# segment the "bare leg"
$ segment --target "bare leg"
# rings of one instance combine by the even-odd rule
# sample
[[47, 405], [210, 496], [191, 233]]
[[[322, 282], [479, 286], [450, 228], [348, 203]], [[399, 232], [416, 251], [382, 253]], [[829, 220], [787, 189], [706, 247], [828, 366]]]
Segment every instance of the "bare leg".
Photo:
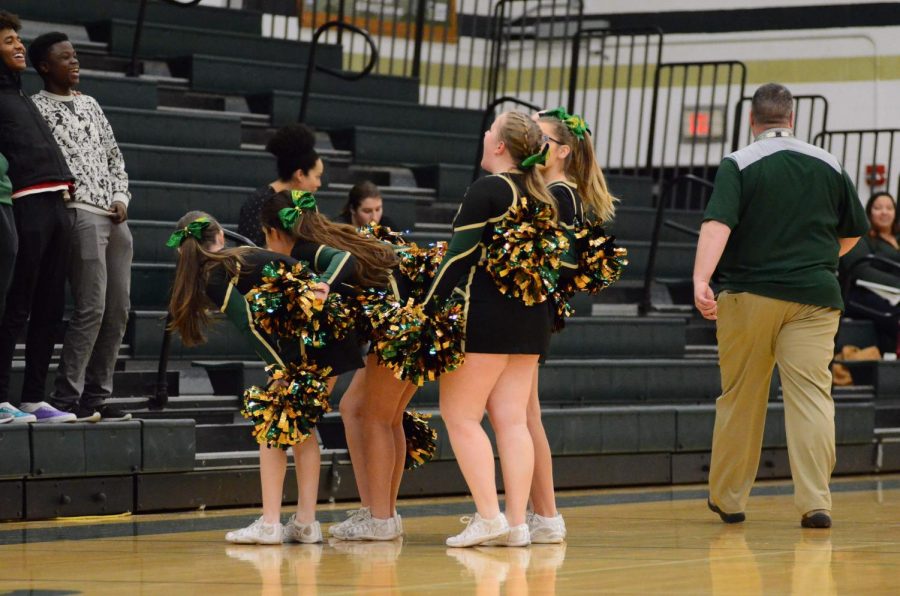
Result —
[[[295, 470], [298, 494], [298, 500], [295, 520], [302, 524], [311, 524], [315, 519], [315, 510], [317, 502], [321, 461], [320, 450], [316, 434], [314, 433], [302, 443], [293, 447], [294, 452]], [[328, 388], [329, 396], [336, 382], [336, 377], [329, 377], [328, 382]], [[282, 484], [284, 475], [282, 472]]]
[[280, 515], [283, 492], [283, 487], [287, 463], [287, 456], [285, 451], [279, 448], [260, 445], [260, 478], [261, 482], [264, 520], [266, 524], [280, 523]]
[[395, 460], [393, 474], [391, 484], [391, 505], [392, 511], [396, 510], [397, 497], [404, 472], [407, 452], [406, 445], [406, 439], [402, 424], [404, 412], [417, 389], [415, 385], [411, 383], [407, 383], [403, 390], [400, 402], [392, 424], [395, 449]]
[[511, 527], [524, 523], [534, 467], [534, 449], [527, 423], [527, 405], [530, 398], [530, 389], [537, 363], [537, 355], [509, 355], [507, 364], [490, 395], [487, 406], [495, 433], [502, 470], [506, 497], [506, 516]]
[[555, 517], [557, 513], [554, 490], [553, 477], [552, 455], [546, 433], [541, 420], [541, 412], [538, 394], [538, 368], [535, 367], [530, 397], [527, 409], [527, 419], [528, 429], [534, 445], [534, 471], [531, 489], [531, 500], [534, 512], [543, 517]]
[[404, 393], [405, 383], [395, 378], [390, 370], [378, 365], [374, 355], [370, 355], [367, 360], [366, 381], [366, 398], [364, 408], [364, 428], [363, 435], [366, 453], [366, 463], [367, 481], [372, 518], [387, 519], [394, 515], [392, 489], [397, 450], [401, 448], [405, 449], [405, 443], [401, 446], [395, 445], [395, 436], [393, 427], [395, 415]]
[[315, 513], [318, 495], [321, 463], [321, 455], [317, 438], [314, 434], [302, 443], [293, 447], [298, 493], [298, 500], [295, 520], [301, 524], [307, 525], [315, 521]]
[[356, 370], [347, 390], [342, 397], [339, 408], [345, 431], [345, 435], [352, 464], [356, 484], [362, 507], [370, 506], [366, 465], [366, 455], [364, 447], [364, 419], [363, 415], [366, 396], [366, 368]]
[[455, 371], [442, 375], [440, 379], [440, 411], [448, 433], [455, 456], [475, 502], [478, 513], [483, 519], [495, 519], [500, 512], [496, 485], [494, 460], [491, 443], [481, 424], [488, 399], [509, 359], [509, 355], [493, 354], [467, 353], [464, 363]]

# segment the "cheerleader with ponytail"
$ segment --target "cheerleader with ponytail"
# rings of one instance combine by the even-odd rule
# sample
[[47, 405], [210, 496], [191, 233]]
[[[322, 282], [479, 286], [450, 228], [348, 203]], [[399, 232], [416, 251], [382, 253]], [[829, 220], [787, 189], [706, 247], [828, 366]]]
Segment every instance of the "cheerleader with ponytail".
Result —
[[[402, 521], [396, 510], [396, 501], [403, 472], [409, 455], [404, 427], [404, 411], [416, 389], [414, 383], [396, 378], [391, 370], [379, 364], [375, 353], [369, 353], [364, 368], [356, 371], [350, 385], [340, 400], [340, 409], [362, 506], [346, 520], [329, 528], [330, 535], [343, 540], [391, 540], [403, 534]], [[307, 192], [277, 193], [262, 206], [261, 222], [269, 247], [307, 262], [335, 292], [345, 293], [350, 299], [374, 293], [387, 296], [387, 300], [397, 305], [405, 303], [406, 297], [394, 273], [398, 265], [398, 258], [392, 246], [374, 238], [362, 236], [353, 226], [334, 223], [318, 213], [314, 197]], [[422, 428], [416, 424], [407, 416], [407, 426], [412, 429]]]
[[[171, 329], [179, 333], [185, 346], [205, 343], [205, 329], [210, 321], [208, 310], [214, 309], [223, 313], [268, 366], [270, 382], [266, 388], [253, 387], [246, 392], [242, 413], [254, 423], [254, 436], [260, 444], [260, 473], [264, 515], [248, 527], [227, 533], [226, 541], [244, 544], [279, 544], [285, 541], [312, 543], [323, 541], [320, 527], [315, 518], [320, 462], [319, 446], [315, 436], [315, 424], [329, 408], [327, 399], [334, 382], [327, 367], [320, 368], [305, 358], [303, 345], [296, 337], [275, 333], [282, 325], [261, 325], [254, 315], [265, 289], [287, 276], [303, 280], [303, 289], [296, 294], [296, 306], [310, 317], [318, 304], [327, 299], [328, 289], [292, 258], [257, 248], [225, 248], [223, 229], [214, 218], [203, 212], [193, 211], [182, 217], [167, 244], [179, 252], [169, 309], [172, 316]], [[284, 527], [280, 522], [280, 511], [287, 461], [286, 448], [293, 448], [299, 497], [296, 511]], [[277, 316], [286, 317], [285, 311], [275, 309]]]
[[[459, 368], [440, 377], [440, 409], [458, 463], [478, 509], [463, 532], [446, 540], [450, 547], [485, 545], [527, 546], [530, 542], [526, 513], [533, 468], [533, 447], [526, 416], [530, 387], [539, 356], [546, 352], [551, 330], [547, 301], [555, 288], [561, 256], [568, 244], [557, 222], [558, 206], [536, 166], [545, 160], [548, 149], [538, 125], [522, 113], [509, 112], [500, 115], [485, 134], [481, 166], [492, 174], [476, 181], [467, 192], [453, 225], [453, 237], [423, 304], [429, 310], [454, 294], [464, 300], [465, 324], [465, 360]], [[491, 443], [481, 424], [486, 409], [495, 432], [506, 493], [506, 515], [499, 508]]]
[[[550, 147], [542, 172], [548, 189], [558, 202], [560, 226], [565, 229], [569, 243], [569, 249], [563, 259], [560, 283], [552, 305], [555, 330], [560, 331], [565, 324], [565, 319], [571, 312], [568, 301], [575, 289], [574, 280], [579, 272], [579, 246], [581, 239], [590, 233], [591, 221], [597, 225], [610, 222], [614, 215], [616, 198], [609, 193], [603, 173], [595, 159], [590, 129], [579, 115], [568, 114], [564, 107], [537, 113], [535, 117]], [[557, 543], [565, 541], [567, 531], [564, 521], [556, 507], [553, 479], [552, 454], [542, 421], [538, 392], [538, 370], [534, 369], [527, 417], [528, 426], [534, 445], [534, 472], [530, 496], [533, 511], [528, 513], [528, 522], [532, 543]]]

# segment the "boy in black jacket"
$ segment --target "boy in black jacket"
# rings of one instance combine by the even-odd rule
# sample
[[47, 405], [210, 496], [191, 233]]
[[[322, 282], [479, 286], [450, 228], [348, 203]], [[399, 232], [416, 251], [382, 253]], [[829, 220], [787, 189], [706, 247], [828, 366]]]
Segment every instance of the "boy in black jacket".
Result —
[[26, 68], [25, 47], [18, 35], [21, 25], [17, 16], [0, 10], [0, 150], [9, 162], [9, 177], [12, 183], [13, 210], [18, 238], [18, 249], [11, 283], [6, 298], [6, 306], [0, 325], [0, 409], [11, 409], [9, 393], [11, 367], [17, 338], [27, 322], [26, 365], [19, 415], [19, 421], [62, 422], [75, 420], [74, 414], [60, 412], [44, 401], [46, 379], [54, 344], [54, 335], [61, 322], [64, 308], [65, 260], [69, 245], [70, 226], [64, 202], [68, 197], [74, 179], [45, 121], [33, 103], [22, 91], [20, 73]]

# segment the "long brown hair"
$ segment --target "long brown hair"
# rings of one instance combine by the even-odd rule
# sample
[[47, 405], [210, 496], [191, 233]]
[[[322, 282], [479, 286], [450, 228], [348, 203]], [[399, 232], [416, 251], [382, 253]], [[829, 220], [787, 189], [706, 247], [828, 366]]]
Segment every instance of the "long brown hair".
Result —
[[[542, 151], [544, 145], [542, 132], [538, 124], [522, 113], [516, 112], [506, 112], [500, 116], [505, 118], [503, 124], [499, 129], [499, 136], [506, 146], [511, 158], [518, 164], [522, 163], [525, 159]], [[522, 171], [526, 194], [550, 206], [554, 215], [554, 219], [558, 218], [558, 208], [556, 200], [548, 190], [542, 176], [536, 167], [529, 168], [518, 168]]]
[[237, 276], [240, 264], [245, 262], [241, 255], [247, 248], [224, 249], [217, 252], [209, 250], [216, 242], [222, 227], [213, 217], [202, 211], [190, 211], [178, 221], [176, 230], [184, 229], [187, 225], [203, 217], [208, 218], [210, 223], [202, 232], [201, 240], [188, 235], [179, 248], [175, 276], [169, 306], [172, 318], [168, 328], [178, 332], [185, 346], [192, 346], [203, 344], [206, 340], [204, 332], [209, 323], [208, 308], [215, 307], [205, 294], [210, 272], [217, 267], [223, 267], [229, 277]]
[[[296, 239], [301, 239], [332, 247], [349, 252], [356, 258], [356, 275], [359, 284], [364, 287], [386, 287], [389, 282], [389, 269], [398, 264], [398, 259], [392, 248], [387, 244], [375, 239], [361, 236], [354, 226], [332, 222], [327, 218], [316, 211], [306, 210], [301, 213], [292, 229], [287, 231]], [[290, 191], [281, 191], [265, 201], [260, 212], [260, 221], [263, 227], [279, 230], [284, 229], [278, 213], [284, 208], [294, 208]]]
[[554, 138], [569, 147], [571, 151], [566, 160], [565, 167], [566, 174], [578, 185], [580, 195], [586, 211], [601, 222], [606, 223], [613, 219], [615, 212], [615, 203], [619, 200], [610, 193], [603, 173], [596, 160], [591, 136], [589, 132], [584, 132], [584, 139], [578, 139], [565, 122], [554, 116], [541, 116], [540, 120], [553, 126]]

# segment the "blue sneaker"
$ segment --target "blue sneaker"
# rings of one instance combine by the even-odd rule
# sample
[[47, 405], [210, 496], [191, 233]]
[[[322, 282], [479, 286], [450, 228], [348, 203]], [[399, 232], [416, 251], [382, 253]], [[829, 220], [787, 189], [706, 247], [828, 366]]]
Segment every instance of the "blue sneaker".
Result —
[[77, 418], [76, 414], [58, 410], [46, 402], [41, 402], [33, 403], [23, 403], [21, 409], [24, 413], [35, 415], [37, 423], [58, 423], [75, 422]]
[[34, 414], [26, 413], [13, 406], [8, 402], [2, 402], [0, 405], [0, 414], [6, 414], [12, 416], [12, 423], [23, 423], [36, 422], [37, 418]]

